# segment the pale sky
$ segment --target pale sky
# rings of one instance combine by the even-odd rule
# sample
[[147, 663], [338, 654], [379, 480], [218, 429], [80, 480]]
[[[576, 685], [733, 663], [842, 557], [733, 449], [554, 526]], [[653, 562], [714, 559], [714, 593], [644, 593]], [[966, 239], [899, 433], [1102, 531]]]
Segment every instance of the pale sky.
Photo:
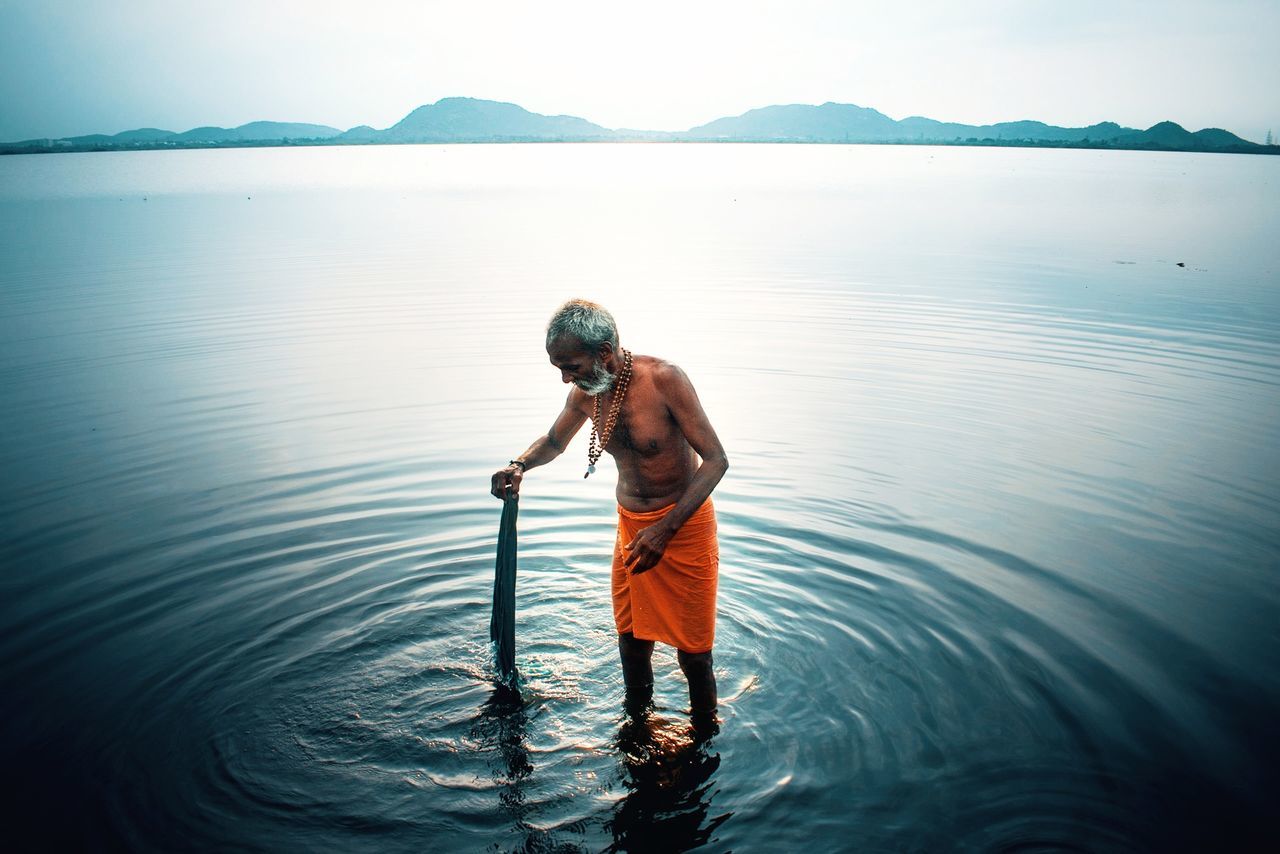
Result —
[[303, 121], [348, 128], [362, 123], [385, 129], [417, 106], [453, 95], [511, 101], [538, 113], [577, 115], [607, 127], [676, 131], [769, 104], [840, 102], [872, 107], [897, 120], [912, 115], [976, 124], [1029, 118], [1072, 127], [1108, 120], [1140, 129], [1169, 118], [1192, 130], [1218, 126], [1260, 142], [1269, 129], [1280, 135], [1280, 0], [853, 0], [588, 2], [446, 2], [398, 0], [0, 0], [0, 141], [155, 127], [181, 132], [199, 125], [234, 126], [256, 120]]

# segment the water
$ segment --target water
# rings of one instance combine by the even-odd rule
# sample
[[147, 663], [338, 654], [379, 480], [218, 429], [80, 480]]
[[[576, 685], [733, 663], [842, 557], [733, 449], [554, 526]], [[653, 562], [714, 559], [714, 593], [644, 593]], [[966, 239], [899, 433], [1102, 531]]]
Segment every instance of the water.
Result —
[[[0, 158], [0, 485], [3, 747], [13, 821], [50, 841], [139, 850], [815, 850], [1152, 850], [1225, 844], [1265, 827], [1277, 769], [1280, 359], [1280, 159], [1190, 154], [844, 146], [529, 145], [183, 151]], [[676, 360], [691, 375], [733, 466], [717, 492], [723, 567], [716, 656], [723, 730], [707, 744], [690, 743], [683, 681], [670, 650], [657, 653], [659, 719], [648, 728], [625, 727], [607, 584], [613, 525], [612, 463], [584, 482], [585, 436], [524, 484], [516, 635], [524, 703], [495, 694], [487, 631], [500, 504], [487, 494], [488, 475], [548, 427], [565, 393], [540, 344], [549, 312], [575, 294], [601, 300], [619, 317], [624, 346]]]

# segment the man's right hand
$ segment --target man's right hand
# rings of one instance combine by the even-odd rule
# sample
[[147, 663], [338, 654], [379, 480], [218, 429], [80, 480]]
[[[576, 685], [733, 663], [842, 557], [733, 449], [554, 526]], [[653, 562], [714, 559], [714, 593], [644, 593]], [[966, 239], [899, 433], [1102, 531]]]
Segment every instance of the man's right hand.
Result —
[[496, 471], [491, 478], [491, 492], [496, 498], [503, 499], [509, 495], [518, 495], [520, 486], [524, 473], [520, 466], [513, 464]]

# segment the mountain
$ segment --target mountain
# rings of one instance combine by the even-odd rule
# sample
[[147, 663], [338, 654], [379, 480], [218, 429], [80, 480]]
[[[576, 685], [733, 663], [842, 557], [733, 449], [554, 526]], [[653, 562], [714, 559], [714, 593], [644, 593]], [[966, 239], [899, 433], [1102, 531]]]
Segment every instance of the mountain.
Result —
[[92, 134], [67, 138], [63, 141], [72, 145], [79, 146], [85, 146], [110, 145], [114, 143], [114, 137], [102, 134]]
[[95, 134], [54, 140], [41, 139], [0, 145], [0, 153], [290, 144], [377, 144], [560, 141], [771, 142], [911, 144], [1078, 147], [1280, 154], [1280, 146], [1259, 146], [1220, 128], [1207, 128], [1193, 133], [1169, 120], [1140, 131], [1107, 121], [1081, 128], [1066, 128], [1029, 120], [972, 126], [914, 115], [897, 121], [872, 108], [840, 103], [774, 105], [751, 110], [737, 116], [719, 118], [683, 132], [611, 130], [574, 116], [537, 114], [511, 103], [452, 96], [414, 109], [400, 121], [383, 131], [363, 124], [344, 131], [326, 125], [256, 121], [234, 128], [203, 126], [180, 133], [144, 127], [112, 135]]
[[1107, 121], [1082, 128], [1066, 128], [1028, 120], [978, 126], [944, 122], [917, 116], [896, 121], [873, 109], [829, 102], [819, 106], [803, 105], [771, 106], [752, 110], [735, 117], [722, 118], [673, 136], [676, 140], [701, 141], [753, 141], [847, 143], [905, 143], [1015, 145], [1069, 145], [1166, 150], [1248, 152], [1264, 149], [1224, 130], [1212, 128], [1192, 133], [1173, 122], [1162, 122], [1142, 132]]
[[114, 134], [113, 139], [120, 142], [155, 142], [176, 136], [175, 132], [151, 128], [143, 128]]
[[927, 139], [945, 141], [976, 139], [1080, 142], [1104, 140], [1135, 131], [1111, 122], [1105, 122], [1082, 128], [1067, 128], [1049, 125], [1036, 121], [1018, 121], [979, 126], [940, 122], [922, 117], [911, 117], [896, 123], [906, 134], [902, 139], [909, 140]]
[[302, 123], [287, 123], [264, 121], [256, 121], [230, 129], [210, 126], [200, 127], [169, 137], [172, 141], [191, 142], [236, 142], [261, 141], [280, 141], [286, 139], [329, 139], [343, 134], [339, 129], [323, 125]]
[[1135, 131], [1110, 122], [1079, 129], [1054, 127], [1037, 121], [1022, 121], [983, 126], [948, 123], [917, 116], [896, 121], [873, 109], [853, 105], [828, 102], [819, 106], [801, 105], [773, 106], [753, 110], [736, 117], [718, 119], [679, 135], [688, 139], [737, 139], [824, 142], [944, 142], [972, 139], [1051, 141], [1100, 140]]
[[240, 137], [235, 129], [230, 129], [213, 126], [202, 126], [175, 135], [171, 140], [177, 142], [226, 142], [239, 141]]
[[65, 138], [63, 141], [79, 146], [107, 146], [140, 142], [152, 142], [176, 136], [173, 132], [149, 128], [120, 132], [114, 135], [96, 134]]
[[1163, 121], [1144, 131], [1119, 137], [1116, 141], [1125, 147], [1134, 148], [1169, 149], [1193, 151], [1242, 151], [1264, 148], [1221, 129], [1209, 128], [1192, 133], [1173, 121]]
[[376, 141], [382, 132], [375, 129], [367, 125], [361, 125], [352, 128], [338, 136], [336, 141], [347, 142], [371, 142]]
[[530, 112], [514, 104], [459, 97], [441, 99], [434, 104], [420, 106], [395, 125], [379, 134], [375, 139], [391, 142], [432, 142], [500, 139], [515, 140], [583, 140], [612, 138], [612, 131], [579, 118], [570, 116], [548, 116]]
[[1233, 146], [1246, 146], [1255, 145], [1225, 130], [1216, 128], [1206, 128], [1191, 134], [1201, 143], [1212, 148], [1225, 148]]
[[853, 105], [828, 102], [820, 106], [800, 105], [771, 106], [752, 110], [737, 117], [721, 118], [679, 134], [680, 138], [693, 140], [730, 139], [808, 141], [889, 140], [901, 135], [897, 122], [873, 109]]

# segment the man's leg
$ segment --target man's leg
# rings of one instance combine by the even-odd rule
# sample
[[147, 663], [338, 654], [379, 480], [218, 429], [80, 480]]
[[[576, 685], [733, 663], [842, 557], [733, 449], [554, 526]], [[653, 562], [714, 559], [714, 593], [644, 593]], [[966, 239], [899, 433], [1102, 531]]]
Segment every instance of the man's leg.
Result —
[[678, 662], [688, 682], [692, 715], [705, 717], [714, 715], [718, 703], [716, 683], [713, 668], [713, 659], [711, 650], [700, 653], [689, 653], [678, 649], [677, 654]]
[[628, 714], [635, 715], [640, 713], [651, 703], [653, 692], [653, 676], [651, 660], [655, 642], [636, 639], [631, 632], [619, 633], [619, 650], [626, 691], [626, 699], [625, 703]]

